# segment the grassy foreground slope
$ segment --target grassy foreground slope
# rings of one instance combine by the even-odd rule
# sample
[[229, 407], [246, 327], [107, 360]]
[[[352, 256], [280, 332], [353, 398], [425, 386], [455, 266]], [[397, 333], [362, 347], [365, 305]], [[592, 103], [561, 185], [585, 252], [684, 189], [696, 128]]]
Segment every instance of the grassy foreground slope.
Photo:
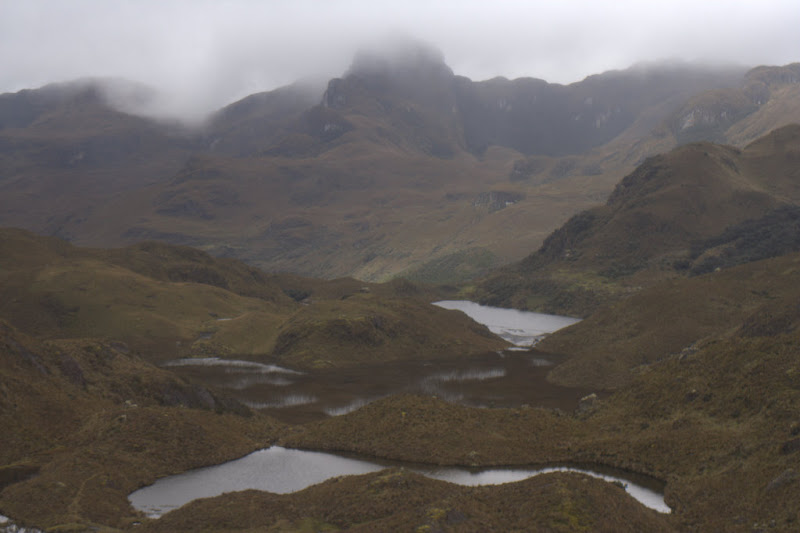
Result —
[[[9, 485], [0, 493], [0, 511], [38, 525], [96, 524], [126, 529], [140, 519], [125, 506], [124, 494], [154, 477], [199, 464], [218, 461], [277, 439], [281, 444], [316, 449], [349, 450], [381, 457], [447, 464], [484, 465], [543, 463], [557, 461], [610, 464], [666, 480], [665, 496], [674, 514], [661, 516], [636, 504], [614, 486], [568, 475], [553, 475], [499, 488], [466, 489], [427, 480], [395, 470], [333, 481], [286, 497], [248, 491], [201, 501], [137, 528], [160, 531], [351, 530], [375, 531], [412, 526], [450, 531], [539, 529], [555, 531], [710, 531], [795, 530], [800, 519], [795, 503], [800, 497], [800, 476], [795, 465], [800, 448], [800, 370], [798, 366], [800, 314], [793, 299], [773, 297], [748, 317], [731, 319], [730, 326], [687, 349], [638, 366], [631, 379], [613, 394], [583, 413], [569, 414], [533, 408], [481, 409], [461, 407], [431, 397], [397, 396], [383, 399], [342, 417], [285, 430], [272, 421], [220, 406], [216, 415], [207, 407], [171, 408], [152, 384], [171, 379], [175, 391], [192, 388], [114, 347], [91, 341], [35, 341], [6, 326], [3, 331], [4, 426], [31, 440], [3, 448], [6, 477], [21, 477], [38, 468], [39, 476]], [[725, 274], [717, 283], [743, 281], [752, 275], [781, 279], [799, 268], [800, 257], [786, 256], [672, 284], [693, 284]], [[708, 297], [705, 292], [672, 287], [690, 304]], [[639, 329], [664, 327], [641, 314]], [[54, 417], [57, 405], [69, 415]], [[618, 303], [618, 308], [633, 304], [633, 299]]]
[[[28, 524], [63, 530], [246, 531], [360, 530], [381, 531], [404, 528], [425, 531], [545, 530], [554, 531], [795, 531], [798, 526], [800, 427], [800, 311], [796, 303], [800, 255], [790, 254], [686, 279], [675, 277], [608, 306], [581, 323], [549, 337], [541, 348], [573, 356], [550, 374], [554, 380], [616, 390], [580, 412], [568, 413], [536, 408], [474, 409], [430, 397], [393, 395], [346, 415], [290, 428], [232, 402], [215, 391], [182, 380], [150, 363], [151, 353], [136, 354], [136, 336], [102, 340], [66, 336], [75, 324], [42, 321], [39, 341], [2, 322], [0, 332], [0, 426], [6, 428], [0, 448], [0, 512]], [[636, 503], [615, 486], [567, 474], [551, 475], [503, 487], [460, 488], [397, 470], [331, 481], [285, 497], [249, 491], [196, 502], [156, 521], [144, 519], [129, 507], [125, 495], [165, 474], [232, 458], [273, 442], [311, 449], [351, 451], [380, 457], [432, 463], [478, 466], [570, 462], [611, 465], [665, 480], [665, 498], [674, 513], [662, 516]], [[310, 350], [313, 361], [345, 351], [332, 342], [330, 353], [313, 351], [349, 330], [350, 347], [370, 344], [390, 359], [393, 326], [402, 338], [405, 315], [437, 319], [392, 306], [426, 296], [411, 284], [366, 285], [352, 280], [322, 282], [286, 276], [274, 301], [246, 296], [202, 283], [200, 291], [222, 291], [229, 306], [255, 302], [280, 315], [284, 305], [295, 314], [278, 328], [298, 361]], [[121, 265], [81, 254], [138, 254], [134, 251], [83, 251], [62, 243], [11, 231], [16, 243], [32, 240], [24, 269], [2, 262], [4, 290], [26, 270], [38, 276], [71, 260], [75, 269], [101, 264], [113, 271]], [[136, 268], [148, 289], [160, 283], [171, 299], [195, 283], [158, 280], [158, 261], [140, 257]], [[234, 272], [211, 260], [225, 282], [234, 287]], [[364, 321], [340, 316], [350, 304], [364, 314]], [[190, 250], [170, 248], [162, 257], [190, 256]], [[27, 303], [25, 286], [16, 284], [16, 298]], [[210, 260], [202, 254], [189, 265]]]
[[270, 276], [234, 260], [217, 259], [191, 248], [149, 243], [111, 251], [77, 248], [57, 239], [39, 237], [21, 230], [0, 229], [0, 316], [27, 333], [45, 338], [97, 337], [122, 341], [152, 361], [195, 355], [236, 356], [251, 359], [276, 359], [289, 367], [312, 368], [430, 356], [461, 356], [499, 349], [507, 344], [462, 315], [427, 304], [431, 295], [409, 283], [400, 281], [384, 285], [371, 285], [349, 280], [322, 282], [290, 276]]
[[[288, 428], [208, 388], [183, 380], [152, 363], [184, 349], [191, 356], [205, 347], [217, 356], [216, 347], [190, 341], [208, 319], [240, 311], [289, 318], [282, 332], [306, 332], [313, 337], [304, 345], [317, 350], [326, 339], [312, 336], [334, 332], [343, 346], [331, 345], [324, 357], [331, 358], [367, 344], [376, 357], [420, 357], [431, 353], [457, 355], [504, 345], [457, 313], [431, 308], [422, 302], [428, 295], [406, 281], [373, 287], [351, 280], [321, 282], [288, 276], [279, 294], [269, 290], [272, 280], [245, 282], [253, 273], [241, 264], [217, 261], [189, 249], [149, 244], [119, 251], [88, 250], [16, 230], [2, 230], [2, 286], [6, 316], [20, 327], [0, 319], [0, 512], [21, 523], [57, 531], [111, 531], [150, 528], [185, 531], [270, 527], [286, 531], [326, 526], [377, 531], [409, 526], [508, 530], [538, 524], [561, 532], [578, 528], [670, 530], [668, 519], [642, 507], [617, 488], [566, 474], [501, 489], [464, 489], [394, 471], [348, 479], [346, 491], [332, 482], [288, 497], [249, 493], [237, 495], [229, 503], [202, 502], [160, 522], [150, 522], [130, 507], [126, 494], [162, 476], [228, 460], [305, 430]], [[149, 342], [138, 330], [153, 331], [154, 324], [163, 324], [163, 342]], [[438, 461], [418, 448], [414, 460]], [[370, 319], [359, 321], [342, 314], [359, 311]], [[432, 346], [415, 353], [413, 342]], [[287, 353], [294, 354], [292, 346], [307, 342], [297, 337]], [[264, 298], [239, 294], [263, 291]], [[531, 502], [520, 508], [512, 502]]]
[[792, 331], [797, 312], [794, 303], [800, 300], [800, 256], [793, 254], [762, 261], [754, 262], [692, 278], [670, 280], [638, 292], [623, 301], [601, 308], [579, 324], [550, 336], [539, 345], [541, 349], [570, 355], [571, 359], [550, 372], [550, 379], [560, 383], [611, 389], [629, 383], [633, 377], [651, 364], [681, 353], [691, 352], [708, 340], [733, 335], [746, 324], [759, 326], [762, 337]]
[[127, 501], [127, 494], [159, 477], [184, 470], [235, 458], [276, 438], [281, 425], [203, 387], [182, 381], [167, 371], [159, 369], [121, 345], [82, 339], [40, 342], [19, 332], [4, 321], [0, 321], [0, 425], [3, 429], [0, 450], [0, 510], [22, 523], [57, 530], [83, 531], [91, 526], [122, 527], [139, 519]]

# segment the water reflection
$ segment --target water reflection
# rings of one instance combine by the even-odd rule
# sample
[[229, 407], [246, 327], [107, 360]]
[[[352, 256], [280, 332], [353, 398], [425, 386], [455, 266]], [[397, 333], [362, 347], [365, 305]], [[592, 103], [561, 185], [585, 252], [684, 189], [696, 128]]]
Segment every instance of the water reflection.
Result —
[[545, 335], [580, 321], [576, 318], [485, 306], [473, 302], [462, 300], [444, 300], [432, 304], [446, 309], [462, 311], [475, 321], [488, 327], [492, 332], [517, 346], [533, 346]]
[[235, 390], [243, 390], [260, 385], [269, 385], [283, 387], [293, 384], [294, 381], [281, 377], [269, 375], [257, 374], [255, 375], [245, 374], [236, 377], [228, 381], [224, 387]]
[[261, 409], [280, 408], [304, 405], [316, 403], [319, 400], [314, 395], [295, 394], [291, 394], [289, 395], [281, 396], [277, 399], [273, 401], [259, 402], [244, 402], [250, 407], [256, 409]]
[[478, 407], [517, 407], [524, 404], [568, 411], [575, 409], [580, 398], [594, 391], [563, 388], [548, 383], [545, 377], [554, 361], [540, 353], [531, 352], [529, 346], [543, 335], [576, 322], [573, 318], [486, 307], [463, 301], [442, 301], [435, 304], [442, 307], [461, 310], [507, 339], [523, 345], [497, 354], [442, 360], [393, 362], [303, 373], [265, 362], [220, 359], [213, 357], [179, 359], [166, 363], [179, 375], [227, 390], [239, 401], [254, 408], [266, 410], [270, 415], [290, 423], [300, 423], [348, 413], [382, 397], [399, 393], [416, 393], [437, 396], [447, 401]]
[[450, 382], [479, 381], [503, 377], [506, 375], [506, 368], [492, 368], [488, 369], [472, 368], [467, 369], [461, 369], [444, 373], [437, 373], [426, 378], [427, 381]]
[[430, 361], [401, 361], [303, 373], [291, 373], [286, 368], [268, 373], [264, 369], [282, 367], [245, 361], [227, 361], [231, 365], [223, 366], [217, 361], [200, 360], [199, 365], [192, 365], [193, 359], [187, 359], [172, 365], [173, 370], [184, 377], [223, 389], [243, 403], [257, 409], [264, 409], [272, 416], [290, 423], [300, 423], [348, 413], [377, 399], [393, 394], [406, 393], [436, 396], [447, 401], [477, 407], [518, 407], [524, 404], [570, 411], [575, 409], [580, 398], [595, 391], [562, 387], [547, 382], [546, 375], [554, 361], [539, 354], [514, 352], [505, 354], [488, 353], [480, 356]]
[[0, 514], [0, 533], [44, 533], [42, 529], [21, 526], [17, 524], [10, 518]]
[[543, 473], [558, 471], [576, 471], [607, 480], [622, 482], [629, 493], [643, 504], [660, 512], [669, 512], [655, 480], [634, 480], [623, 474], [612, 474], [586, 469], [559, 466], [547, 468], [519, 468], [480, 470], [452, 467], [445, 468], [393, 462], [365, 460], [320, 452], [295, 450], [274, 446], [230, 462], [164, 478], [152, 485], [136, 491], [129, 496], [132, 505], [153, 518], [198, 498], [212, 497], [227, 492], [254, 489], [283, 494], [294, 492], [336, 476], [362, 474], [378, 471], [389, 466], [401, 466], [429, 477], [463, 485], [475, 485], [498, 484], [518, 481]]
[[329, 416], [339, 416], [350, 413], [380, 398], [376, 397], [377, 398], [360, 398], [348, 403], [348, 404], [341, 406], [331, 406], [323, 408], [324, 413]]
[[164, 366], [172, 367], [191, 366], [224, 367], [226, 372], [230, 372], [239, 369], [245, 369], [250, 372], [296, 374], [302, 374], [300, 372], [274, 365], [250, 361], [227, 359], [223, 359], [216, 357], [198, 357], [196, 358], [185, 358], [173, 360], [165, 363]]

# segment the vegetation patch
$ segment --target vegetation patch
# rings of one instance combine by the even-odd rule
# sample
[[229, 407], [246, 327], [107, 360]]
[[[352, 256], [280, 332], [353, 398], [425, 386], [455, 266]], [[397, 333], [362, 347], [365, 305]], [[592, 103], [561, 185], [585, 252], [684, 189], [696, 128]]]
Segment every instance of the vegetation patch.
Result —
[[458, 251], [430, 261], [401, 275], [405, 278], [417, 282], [438, 285], [463, 283], [480, 276], [484, 275], [492, 268], [497, 266], [498, 258], [490, 250], [483, 248], [475, 248]]

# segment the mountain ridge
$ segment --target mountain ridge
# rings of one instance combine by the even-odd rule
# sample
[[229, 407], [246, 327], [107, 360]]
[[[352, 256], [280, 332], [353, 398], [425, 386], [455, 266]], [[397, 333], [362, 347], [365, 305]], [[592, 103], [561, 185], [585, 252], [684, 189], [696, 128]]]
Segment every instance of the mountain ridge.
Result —
[[[617, 298], [657, 281], [685, 275], [701, 268], [715, 257], [733, 257], [725, 247], [736, 238], [752, 239], [748, 234], [782, 222], [800, 202], [800, 190], [797, 186], [800, 151], [800, 124], [777, 129], [742, 149], [705, 142], [680, 146], [668, 153], [650, 158], [619, 182], [605, 204], [579, 213], [548, 237], [539, 249], [520, 262], [485, 280], [478, 290], [485, 302], [529, 308], [545, 305], [550, 311], [567, 310], [584, 316], [604, 298]], [[791, 240], [769, 244], [776, 249], [759, 252], [761, 258], [792, 251]]]
[[[361, 56], [341, 78], [331, 79], [325, 87], [301, 83], [247, 97], [216, 112], [200, 130], [191, 131], [108, 108], [101, 100], [51, 102], [39, 121], [0, 130], [0, 223], [67, 238], [82, 246], [119, 246], [150, 238], [200, 247], [216, 255], [236, 257], [270, 271], [284, 271], [329, 278], [348, 276], [375, 281], [406, 274], [422, 280], [439, 265], [467, 255], [484, 259], [462, 263], [458, 279], [468, 279], [493, 267], [521, 259], [573, 213], [603, 201], [619, 180], [647, 157], [670, 149], [680, 141], [669, 125], [687, 98], [707, 90], [736, 92], [745, 70], [684, 65], [644, 66], [596, 75], [566, 86], [533, 79], [472, 81], [453, 73], [439, 55], [423, 46], [391, 69], [380, 56]], [[751, 83], [770, 83], [769, 101], [728, 128], [739, 142], [792, 116], [793, 66], [754, 70]], [[33, 98], [35, 92], [1, 95], [5, 101]], [[485, 203], [484, 198], [506, 198], [511, 200]]]

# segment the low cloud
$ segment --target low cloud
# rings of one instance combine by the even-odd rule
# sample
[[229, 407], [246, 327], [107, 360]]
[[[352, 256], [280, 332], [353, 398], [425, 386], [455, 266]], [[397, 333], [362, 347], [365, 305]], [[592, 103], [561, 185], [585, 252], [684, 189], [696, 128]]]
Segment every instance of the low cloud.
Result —
[[477, 79], [530, 76], [565, 84], [605, 70], [624, 68], [639, 61], [665, 58], [733, 63], [745, 65], [780, 64], [800, 60], [800, 33], [795, 30], [799, 14], [796, 0], [703, 2], [678, 0], [642, 2], [634, 0], [606, 2], [572, 0], [549, 2], [449, 0], [439, 1], [368, 2], [364, 0], [278, 1], [140, 0], [136, 1], [74, 0], [68, 2], [0, 0], [0, 93], [87, 76], [110, 76], [130, 79], [156, 87], [165, 95], [158, 107], [175, 116], [197, 117], [253, 92], [271, 89], [301, 79], [325, 79], [343, 74], [357, 49], [392, 33], [409, 34], [437, 46], [455, 73]]

